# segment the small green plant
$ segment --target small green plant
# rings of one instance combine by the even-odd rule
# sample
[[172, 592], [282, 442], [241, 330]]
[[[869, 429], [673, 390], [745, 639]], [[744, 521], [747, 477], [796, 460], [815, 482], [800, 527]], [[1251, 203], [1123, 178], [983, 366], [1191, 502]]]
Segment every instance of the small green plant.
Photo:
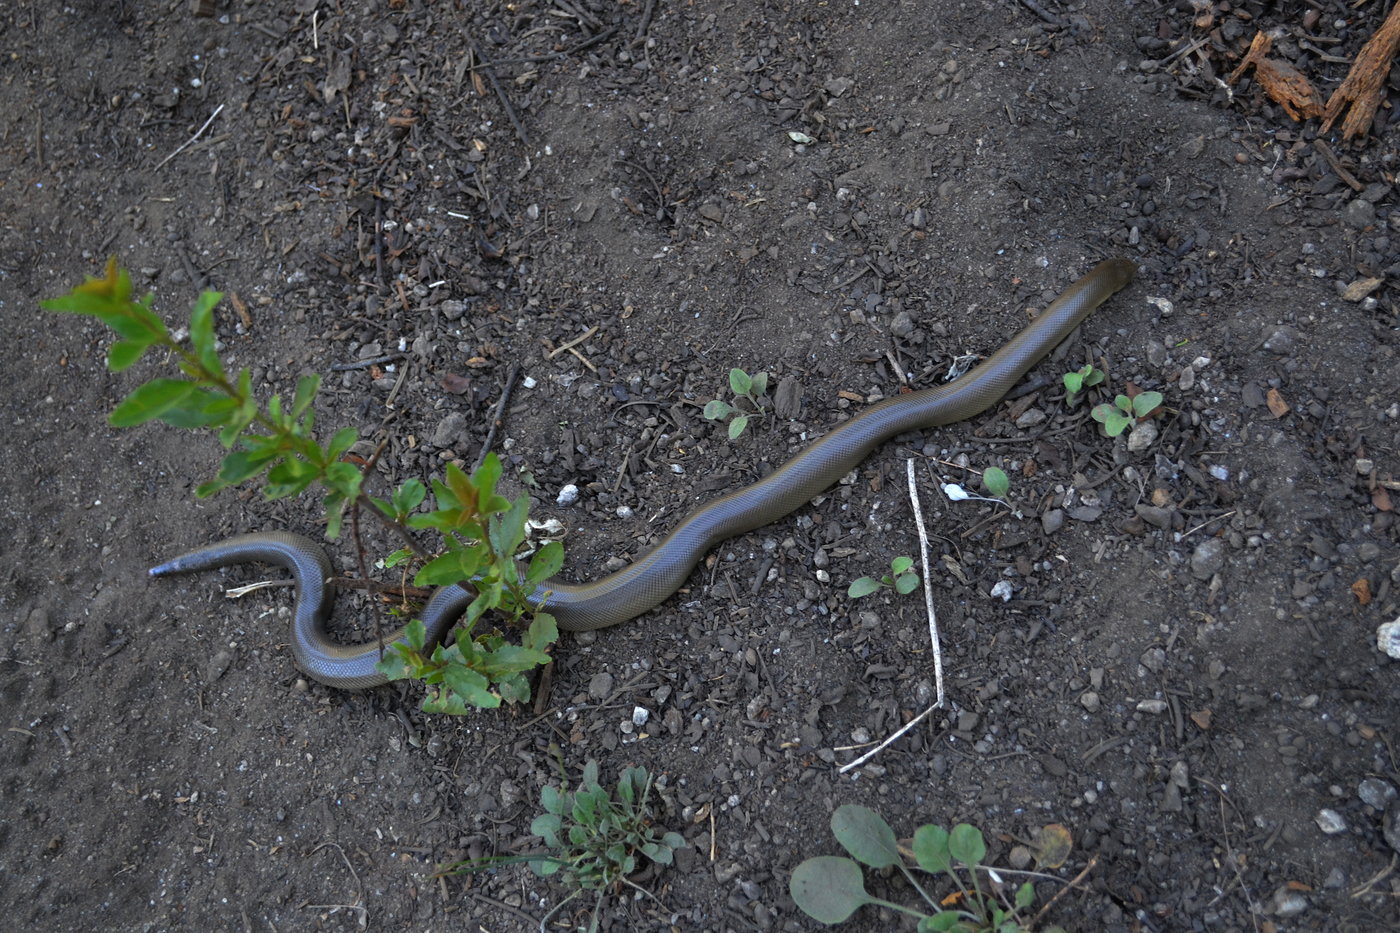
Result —
[[621, 773], [615, 794], [598, 784], [599, 764], [591, 759], [585, 763], [579, 787], [572, 792], [547, 785], [541, 791], [540, 804], [544, 811], [531, 822], [531, 833], [542, 838], [547, 851], [523, 856], [491, 857], [457, 863], [446, 868], [444, 873], [476, 871], [511, 862], [527, 862], [540, 877], [557, 876], [574, 891], [539, 923], [542, 931], [552, 916], [584, 891], [597, 892], [589, 930], [596, 930], [603, 896], [625, 885], [652, 896], [627, 878], [637, 871], [639, 854], [660, 865], [672, 865], [674, 851], [686, 844], [684, 838], [676, 831], [659, 834], [654, 824], [658, 814], [650, 799], [654, 781], [644, 767], [629, 767]]
[[1091, 417], [1102, 424], [1105, 434], [1110, 437], [1116, 437], [1131, 425], [1147, 417], [1163, 404], [1163, 396], [1159, 391], [1139, 392], [1134, 398], [1121, 394], [1117, 395], [1112, 403], [1103, 403], [1092, 408]]
[[998, 467], [987, 467], [982, 474], [982, 483], [984, 488], [994, 497], [999, 499], [1003, 497], [1009, 492], [1010, 482], [1006, 473]]
[[764, 371], [751, 376], [742, 369], [732, 368], [729, 374], [729, 384], [737, 402], [743, 400], [749, 402], [749, 408], [743, 409], [719, 399], [712, 400], [704, 406], [704, 415], [707, 419], [721, 421], [729, 418], [728, 434], [729, 440], [735, 440], [741, 435], [753, 418], [762, 418], [766, 413], [765, 397], [767, 392], [768, 374]]
[[861, 577], [852, 582], [848, 589], [848, 596], [853, 599], [861, 598], [872, 594], [884, 587], [892, 588], [901, 595], [908, 594], [919, 586], [919, 577], [912, 569], [914, 561], [910, 556], [895, 557], [891, 562], [891, 573], [884, 575], [878, 580], [870, 576]]
[[[852, 857], [828, 856], [811, 857], [797, 866], [790, 879], [790, 896], [801, 910], [821, 923], [832, 925], [847, 921], [860, 907], [871, 903], [919, 918], [917, 933], [1023, 933], [1032, 929], [1036, 919], [1028, 916], [1036, 898], [1033, 883], [1027, 880], [1008, 895], [1001, 874], [1020, 874], [1056, 880], [1053, 876], [993, 869], [982, 865], [987, 850], [982, 832], [969, 824], [958, 824], [949, 832], [936, 825], [921, 825], [914, 834], [911, 850], [901, 847], [892, 828], [876, 811], [857, 805], [842, 805], [831, 815], [831, 832]], [[898, 868], [931, 909], [931, 914], [872, 896], [864, 888], [862, 864], [875, 869]], [[1068, 853], [1068, 833], [1061, 827], [1047, 827], [1040, 845], [1042, 866], [1057, 867]], [[935, 900], [921, 885], [905, 861], [909, 856], [923, 873], [950, 878], [955, 890], [942, 900]], [[1058, 927], [1050, 927], [1045, 933], [1062, 933]]]
[[[379, 669], [393, 678], [417, 676], [429, 685], [424, 710], [453, 713], [529, 698], [524, 672], [549, 660], [548, 649], [558, 637], [554, 618], [531, 607], [529, 599], [537, 584], [558, 571], [564, 555], [556, 541], [539, 549], [522, 575], [514, 558], [524, 541], [529, 499], [526, 493], [511, 502], [494, 491], [502, 471], [498, 458], [489, 454], [472, 476], [450, 464], [443, 480], [432, 480], [436, 510], [419, 511], [429, 489], [420, 480], [408, 479], [384, 501], [364, 491], [364, 468], [347, 457], [359, 435], [353, 427], [336, 430], [325, 444], [317, 440], [312, 405], [320, 385], [319, 375], [302, 376], [289, 403], [274, 394], [263, 407], [252, 392], [250, 370], [229, 373], [218, 351], [214, 313], [222, 294], [205, 290], [194, 305], [187, 336], [174, 335], [152, 309], [152, 295], [134, 299], [129, 274], [111, 259], [102, 278], [91, 277], [62, 297], [41, 303], [45, 310], [92, 316], [113, 330], [119, 339], [110, 348], [107, 368], [116, 373], [132, 367], [152, 348], [165, 351], [182, 377], [151, 379], [128, 394], [108, 418], [119, 428], [158, 419], [176, 427], [216, 429], [226, 453], [215, 478], [196, 488], [201, 498], [265, 475], [264, 496], [273, 500], [299, 494], [318, 484], [323, 488], [328, 537], [338, 537], [347, 511], [354, 519], [363, 509], [394, 531], [407, 545], [387, 561], [391, 565], [415, 558], [424, 562], [414, 581], [424, 587], [469, 581], [476, 593], [453, 645], [439, 647], [425, 659], [422, 624], [409, 627], [409, 644], [385, 655]], [[479, 621], [491, 610], [501, 611], [510, 627], [525, 629], [522, 645], [510, 644], [495, 627], [476, 631]], [[442, 548], [436, 554], [419, 543], [414, 530], [432, 529], [442, 536]]]
[[1065, 405], [1069, 407], [1075, 406], [1080, 399], [1081, 394], [1090, 388], [1104, 382], [1105, 378], [1104, 372], [1095, 368], [1092, 364], [1087, 364], [1079, 370], [1063, 374], [1062, 378], [1066, 389]]

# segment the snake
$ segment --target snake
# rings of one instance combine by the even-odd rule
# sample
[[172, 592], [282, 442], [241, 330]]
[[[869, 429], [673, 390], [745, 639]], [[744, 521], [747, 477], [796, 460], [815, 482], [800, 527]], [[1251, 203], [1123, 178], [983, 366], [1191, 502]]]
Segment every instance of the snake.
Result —
[[[991, 407], [1102, 303], [1133, 280], [1137, 267], [1125, 258], [1104, 260], [1075, 282], [1028, 325], [983, 362], [950, 383], [884, 398], [839, 424], [760, 480], [715, 498], [690, 512], [667, 536], [628, 565], [593, 582], [577, 584], [550, 579], [536, 587], [527, 599], [533, 608], [546, 607], [562, 631], [589, 631], [629, 621], [662, 603], [683, 585], [703, 556], [722, 541], [772, 523], [798, 509], [846, 476], [878, 447], [897, 435], [968, 419]], [[406, 627], [385, 635], [383, 640], [349, 645], [335, 642], [325, 630], [333, 600], [332, 565], [320, 546], [304, 536], [282, 530], [243, 534], [188, 552], [148, 570], [151, 577], [194, 572], [248, 562], [278, 564], [291, 572], [296, 586], [291, 645], [296, 666], [312, 679], [335, 688], [358, 690], [385, 684], [388, 678], [375, 668], [385, 646], [404, 640]], [[443, 639], [476, 595], [468, 582], [436, 588], [421, 612], [429, 651]]]

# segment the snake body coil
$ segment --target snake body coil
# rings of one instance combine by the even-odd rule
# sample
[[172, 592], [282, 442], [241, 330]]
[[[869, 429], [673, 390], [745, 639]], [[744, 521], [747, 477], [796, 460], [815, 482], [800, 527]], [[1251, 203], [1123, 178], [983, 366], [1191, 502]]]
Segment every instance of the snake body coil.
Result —
[[[1029, 325], [983, 363], [952, 383], [885, 399], [839, 425], [760, 481], [712, 500], [689, 514], [665, 539], [628, 566], [594, 583], [574, 584], [550, 581], [531, 597], [540, 601], [548, 591], [548, 609], [563, 630], [595, 630], [627, 621], [660, 604], [682, 585], [702, 556], [720, 541], [771, 523], [800, 507], [851, 471], [876, 448], [897, 434], [959, 421], [978, 414], [1002, 398], [1025, 373], [1061, 342], [1091, 311], [1133, 279], [1136, 267], [1124, 258], [1103, 261], [1074, 284]], [[331, 608], [330, 565], [321, 547], [301, 536], [284, 532], [246, 534], [184, 554], [149, 571], [151, 577], [190, 572], [252, 561], [282, 565], [292, 572], [298, 587], [292, 643], [297, 666], [316, 681], [346, 689], [362, 689], [386, 682], [375, 667], [380, 655], [378, 644], [341, 645], [330, 640], [324, 627]], [[467, 586], [453, 585], [437, 589], [422, 613], [430, 646], [440, 642], [475, 595]], [[387, 644], [402, 638], [402, 629], [387, 636]]]

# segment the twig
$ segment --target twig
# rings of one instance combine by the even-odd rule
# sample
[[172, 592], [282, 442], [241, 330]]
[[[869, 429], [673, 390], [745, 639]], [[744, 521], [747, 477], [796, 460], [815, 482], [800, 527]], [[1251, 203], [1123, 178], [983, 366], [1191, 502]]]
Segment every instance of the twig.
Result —
[[547, 359], [553, 359], [564, 352], [568, 351], [587, 340], [599, 331], [599, 327], [595, 325], [582, 335], [567, 342], [551, 350], [547, 355]]
[[503, 107], [520, 141], [527, 147], [531, 145], [528, 135], [524, 127], [492, 68], [484, 63], [484, 58], [478, 45], [473, 43], [472, 47], [474, 58], [477, 63], [476, 70], [484, 72]]
[[349, 363], [341, 363], [333, 364], [328, 368], [332, 371], [350, 371], [363, 369], [397, 360], [406, 355], [400, 351]]
[[1097, 854], [1090, 858], [1089, 862], [1079, 874], [1051, 897], [1042, 907], [1031, 921], [1028, 928], [1034, 928], [1038, 926], [1041, 919], [1063, 895], [1077, 886], [1095, 866], [1098, 858]]
[[937, 698], [935, 707], [943, 706], [945, 698], [941, 652], [941, 642], [937, 626], [931, 583], [930, 549], [920, 501], [917, 492], [915, 477], [914, 460], [911, 458], [906, 461], [909, 492], [920, 542], [926, 612], [929, 623], [929, 630], [935, 665], [936, 688]]
[[1178, 541], [1183, 540], [1213, 522], [1233, 516], [1237, 510], [1231, 510], [1227, 512], [1209, 519], [1186, 531], [1181, 535]]
[[655, 0], [648, 0], [645, 7], [635, 34], [633, 45], [635, 45], [642, 41], [651, 24], [655, 5]]
[[841, 767], [837, 773], [844, 773], [861, 765], [906, 733], [936, 709], [943, 707], [945, 700], [945, 692], [941, 648], [931, 585], [930, 549], [920, 501], [915, 480], [914, 460], [910, 458], [906, 461], [909, 490], [916, 526], [920, 541], [925, 605], [934, 660], [936, 692], [936, 702], [864, 755]]
[[368, 911], [364, 904], [364, 886], [341, 846], [333, 842], [326, 842], [318, 845], [310, 852], [312, 856], [324, 848], [333, 847], [338, 851], [356, 885], [356, 899], [359, 904], [331, 905], [322, 905], [304, 904], [303, 908], [316, 909], [345, 909], [359, 911], [361, 929], [368, 925]]
[[197, 140], [208, 128], [219, 114], [224, 108], [225, 104], [220, 104], [206, 121], [193, 136], [154, 167], [159, 169], [169, 162]]
[[387, 291], [384, 270], [383, 199], [376, 197], [375, 204], [374, 240], [376, 279], [380, 293]]
[[1334, 172], [1341, 180], [1355, 191], [1360, 192], [1366, 187], [1344, 167], [1328, 145], [1322, 139], [1318, 138], [1313, 141], [1314, 146], [1320, 154], [1322, 154]]
[[473, 468], [473, 472], [480, 468], [485, 458], [490, 451], [503, 420], [504, 412], [518, 377], [521, 367], [518, 362], [513, 364], [494, 413], [486, 438], [481, 447]]
[[1020, 0], [1025, 7], [1038, 16], [1047, 23], [1056, 27], [1062, 27], [1064, 23], [1062, 19], [1054, 14], [1048, 11], [1035, 0]]

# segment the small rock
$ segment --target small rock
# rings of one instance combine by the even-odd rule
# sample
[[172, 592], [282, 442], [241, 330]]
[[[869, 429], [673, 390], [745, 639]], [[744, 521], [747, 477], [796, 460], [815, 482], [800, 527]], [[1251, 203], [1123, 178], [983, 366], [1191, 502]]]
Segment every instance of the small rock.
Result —
[[650, 715], [650, 711], [644, 707], [640, 706], [634, 706], [631, 719], [633, 725], [639, 727], [643, 726], [648, 722]]
[[1172, 525], [1174, 510], [1167, 508], [1146, 505], [1140, 503], [1135, 506], [1135, 513], [1148, 524], [1163, 530], [1170, 529]]
[[574, 504], [579, 499], [579, 488], [574, 484], [568, 484], [561, 488], [556, 498], [557, 505], [566, 506]]
[[1147, 449], [1156, 441], [1159, 432], [1155, 422], [1147, 421], [1136, 423], [1128, 435], [1127, 446], [1129, 452], [1137, 453]]
[[26, 636], [37, 641], [46, 641], [52, 638], [53, 630], [50, 624], [50, 617], [47, 609], [43, 607], [36, 607], [27, 616], [22, 630]]
[[1030, 848], [1024, 845], [1017, 845], [1013, 847], [1008, 855], [1008, 862], [1013, 869], [1020, 871], [1026, 870], [1032, 863], [1034, 857]]
[[213, 654], [205, 668], [205, 684], [211, 684], [219, 679], [227, 670], [233, 659], [233, 653], [226, 649], [221, 649]]
[[784, 420], [790, 420], [795, 418], [800, 414], [802, 399], [802, 389], [800, 381], [789, 375], [778, 382], [774, 395], [774, 409], [777, 417]]
[[1359, 783], [1358, 790], [1358, 797], [1366, 804], [1378, 810], [1384, 810], [1390, 802], [1397, 798], [1397, 792], [1394, 786], [1383, 780], [1376, 778], [1366, 778]]
[[1381, 625], [1377, 629], [1377, 648], [1392, 658], [1400, 660], [1400, 617], [1395, 620]]
[[890, 330], [893, 336], [900, 338], [907, 338], [914, 332], [914, 324], [910, 315], [905, 311], [900, 311], [893, 318], [890, 325]]
[[1080, 704], [1090, 713], [1097, 712], [1101, 706], [1101, 701], [1098, 693], [1091, 691], [1086, 691], [1079, 699]]
[[1048, 417], [1046, 413], [1037, 408], [1031, 408], [1021, 414], [1016, 420], [1016, 427], [1023, 429], [1027, 429], [1036, 426], [1045, 422]]
[[1349, 202], [1343, 212], [1343, 221], [1355, 229], [1361, 230], [1375, 223], [1376, 213], [1375, 206], [1369, 201], [1358, 197]]
[[1183, 808], [1181, 789], [1174, 784], [1168, 784], [1164, 790], [1160, 806], [1161, 810], [1165, 812], [1180, 812]]
[[959, 713], [957, 724], [957, 730], [965, 732], [969, 732], [976, 728], [980, 720], [979, 714], [974, 711], [966, 710]]
[[1320, 809], [1314, 820], [1324, 834], [1333, 835], [1346, 831], [1347, 825], [1343, 816], [1335, 810], [1328, 808]]
[[1274, 915], [1280, 917], [1294, 917], [1308, 908], [1310, 902], [1299, 892], [1291, 889], [1286, 886], [1280, 886], [1274, 893], [1271, 904], [1268, 909]]
[[1294, 350], [1296, 343], [1294, 328], [1282, 326], [1274, 330], [1263, 342], [1263, 347], [1278, 355], [1288, 355]]
[[1158, 647], [1147, 649], [1140, 657], [1139, 661], [1145, 668], [1154, 674], [1159, 674], [1164, 670], [1167, 658], [1165, 650]]
[[1167, 710], [1168, 706], [1165, 700], [1157, 699], [1139, 701], [1136, 706], [1137, 711], [1147, 713], [1151, 715], [1161, 715]]
[[1218, 538], [1209, 538], [1196, 547], [1190, 558], [1190, 568], [1192, 573], [1196, 578], [1204, 581], [1210, 579], [1223, 568], [1225, 560], [1225, 542]]
[[450, 447], [465, 434], [468, 424], [466, 416], [460, 412], [451, 412], [439, 422], [430, 438], [429, 442], [433, 447], [444, 448]]
[[1009, 581], [1002, 580], [995, 583], [989, 592], [991, 598], [999, 598], [1004, 601], [1009, 601], [1013, 595], [1013, 588]]
[[614, 681], [613, 676], [608, 671], [600, 671], [591, 678], [588, 685], [588, 694], [591, 699], [599, 701], [605, 700], [612, 693]]
[[1060, 509], [1050, 509], [1041, 516], [1042, 527], [1045, 535], [1052, 535], [1060, 530], [1064, 523], [1065, 515], [1064, 511]]
[[823, 88], [834, 97], [840, 97], [849, 91], [854, 84], [854, 80], [848, 77], [833, 77], [824, 82]]
[[1382, 820], [1382, 832], [1384, 840], [1396, 851], [1400, 853], [1400, 799], [1390, 801]]

